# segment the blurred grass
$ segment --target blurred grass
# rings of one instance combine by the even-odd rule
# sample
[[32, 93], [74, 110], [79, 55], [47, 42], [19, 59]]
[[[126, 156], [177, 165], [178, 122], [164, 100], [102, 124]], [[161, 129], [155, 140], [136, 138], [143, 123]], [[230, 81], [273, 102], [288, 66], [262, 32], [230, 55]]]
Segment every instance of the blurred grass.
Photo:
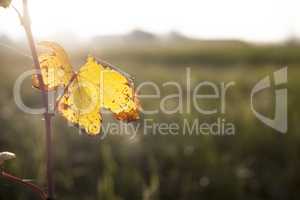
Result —
[[[137, 62], [151, 64], [168, 64], [175, 66], [201, 64], [224, 66], [243, 65], [247, 64], [253, 66], [269, 64], [278, 65], [287, 65], [296, 64], [300, 62], [299, 54], [300, 50], [298, 45], [285, 44], [253, 44], [236, 41], [222, 41], [218, 42], [210, 41], [200, 41], [186, 40], [188, 41], [176, 42], [169, 41], [161, 42], [157, 41], [155, 42], [135, 43], [115, 45], [109, 48], [105, 48], [104, 55], [111, 59], [117, 59], [126, 62]], [[94, 48], [93, 50], [102, 49], [98, 46], [91, 44]]]
[[[300, 96], [299, 68], [300, 60], [300, 47], [291, 45], [254, 45], [232, 41], [224, 42], [191, 42], [131, 44], [102, 48], [92, 44], [91, 48], [78, 50], [70, 49], [72, 61], [76, 64], [83, 63], [88, 51], [116, 65], [121, 66], [123, 70], [135, 76], [137, 84], [147, 80], [160, 84], [166, 81], [179, 81], [185, 90], [186, 67], [191, 67], [193, 88], [199, 81], [227, 82], [236, 81], [235, 85], [226, 98], [226, 119], [236, 125], [236, 134], [232, 136], [169, 136], [144, 134], [141, 128], [136, 140], [129, 140], [127, 136], [113, 135], [102, 140], [78, 134], [77, 129], [68, 127], [66, 121], [59, 117], [55, 120], [54, 130], [55, 160], [55, 180], [57, 199], [70, 200], [78, 199], [82, 200], [99, 199], [115, 200], [124, 199], [241, 199], [245, 200], [278, 199], [299, 199], [300, 172], [300, 139], [297, 120], [300, 116], [298, 101]], [[34, 179], [40, 184], [45, 184], [44, 141], [44, 132], [41, 117], [25, 114], [16, 107], [13, 98], [13, 87], [15, 79], [25, 70], [31, 68], [31, 60], [4, 48], [0, 48], [0, 135], [0, 151], [8, 150], [17, 153], [18, 159], [4, 167], [14, 174]], [[252, 88], [260, 79], [285, 65], [289, 66], [288, 76], [289, 80], [288, 87], [289, 91], [288, 106], [289, 132], [283, 135], [265, 126], [252, 115], [249, 105], [249, 96]], [[151, 118], [156, 122], [173, 122], [182, 123], [185, 118], [191, 121], [197, 118], [202, 122], [214, 120], [217, 116], [208, 117], [200, 114], [193, 109], [191, 114], [178, 114], [168, 115], [161, 113], [150, 116], [143, 116], [142, 119]], [[35, 199], [30, 192], [0, 179], [0, 199]], [[31, 88], [29, 79], [24, 86], [23, 97], [27, 105], [41, 106], [38, 93]], [[268, 115], [272, 115], [274, 102], [266, 101], [259, 101], [257, 106], [263, 109]], [[142, 104], [146, 107], [159, 107], [160, 100], [143, 100]], [[171, 88], [159, 86], [164, 95], [172, 93]], [[217, 106], [216, 101], [207, 106]], [[145, 89], [143, 93], [151, 92], [150, 89]]]

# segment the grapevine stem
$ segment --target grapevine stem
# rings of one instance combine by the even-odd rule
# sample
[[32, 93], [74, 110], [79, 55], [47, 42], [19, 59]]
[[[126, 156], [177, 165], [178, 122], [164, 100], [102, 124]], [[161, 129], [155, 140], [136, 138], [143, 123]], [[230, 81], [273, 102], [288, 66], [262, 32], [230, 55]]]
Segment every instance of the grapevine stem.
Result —
[[30, 189], [39, 195], [39, 196], [42, 200], [46, 200], [47, 198], [47, 197], [46, 193], [37, 186], [29, 182], [27, 182], [20, 178], [12, 175], [3, 171], [0, 173], [0, 177], [1, 176], [12, 182], [20, 184]]
[[[52, 141], [51, 124], [51, 120], [53, 115], [49, 112], [49, 104], [47, 91], [46, 91], [44, 82], [40, 73], [37, 74], [39, 83], [41, 85], [42, 89], [42, 95], [44, 107], [46, 111], [44, 114], [45, 123], [46, 135], [46, 147], [47, 169], [47, 190], [48, 200], [53, 200], [54, 198], [54, 187], [53, 180], [52, 165], [53, 167], [52, 158]], [[23, 11], [22, 24], [26, 33], [27, 38], [30, 48], [34, 64], [34, 66], [37, 72], [40, 72], [40, 64], [38, 58], [36, 47], [33, 35], [32, 33], [30, 20], [28, 8], [28, 2], [27, 0], [23, 0]]]

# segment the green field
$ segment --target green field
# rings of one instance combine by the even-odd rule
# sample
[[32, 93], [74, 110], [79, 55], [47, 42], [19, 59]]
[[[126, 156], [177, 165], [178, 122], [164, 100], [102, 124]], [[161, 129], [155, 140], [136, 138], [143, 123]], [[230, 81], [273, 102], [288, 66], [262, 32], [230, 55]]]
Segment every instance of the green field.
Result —
[[[80, 50], [68, 49], [71, 54], [71, 59], [77, 69], [89, 52], [118, 66], [135, 77], [137, 86], [144, 81], [152, 81], [160, 86], [162, 98], [177, 91], [172, 88], [161, 85], [167, 81], [178, 81], [182, 87], [184, 94], [183, 102], [186, 103], [186, 67], [191, 69], [191, 84], [192, 90], [200, 81], [209, 81], [218, 84], [232, 81], [236, 83], [226, 94], [226, 114], [219, 113], [208, 116], [200, 114], [193, 107], [190, 113], [183, 113], [142, 115], [140, 122], [134, 122], [135, 126], [147, 119], [160, 123], [174, 123], [183, 124], [185, 120], [192, 122], [195, 118], [202, 122], [213, 122], [219, 117], [224, 118], [235, 125], [236, 130], [234, 135], [221, 136], [211, 135], [159, 135], [149, 131], [145, 134], [142, 127], [134, 139], [127, 135], [110, 135], [102, 140], [98, 137], [90, 137], [78, 134], [78, 130], [68, 126], [65, 120], [57, 115], [54, 125], [54, 149], [55, 159], [54, 173], [57, 199], [68, 200], [88, 200], [99, 199], [103, 200], [176, 199], [207, 199], [211, 200], [230, 199], [251, 200], [282, 199], [297, 200], [300, 195], [300, 143], [299, 126], [297, 121], [300, 117], [299, 103], [300, 93], [300, 49], [298, 45], [284, 44], [252, 44], [236, 41], [179, 41], [181, 42], [147, 43], [132, 43], [102, 48], [98, 48], [98, 43]], [[24, 113], [16, 107], [13, 97], [13, 85], [18, 76], [24, 71], [32, 68], [31, 60], [0, 46], [0, 151], [11, 151], [16, 153], [18, 158], [5, 166], [5, 170], [22, 177], [33, 179], [41, 185], [46, 184], [44, 154], [45, 141], [43, 125], [41, 116], [34, 116]], [[261, 79], [284, 66], [288, 66], [288, 133], [282, 134], [261, 123], [250, 111], [250, 93], [255, 84]], [[0, 179], [0, 200], [38, 199], [27, 190]], [[259, 95], [255, 107], [271, 118], [274, 114], [274, 94], [271, 90]], [[22, 95], [26, 104], [38, 107], [41, 103], [39, 93], [31, 87], [29, 79], [24, 84]], [[156, 108], [160, 106], [161, 99], [146, 99], [141, 102], [144, 108]], [[220, 101], [200, 102], [203, 107], [209, 109], [216, 107], [220, 110]], [[145, 88], [140, 94], [148, 94], [153, 92], [152, 88]], [[111, 121], [111, 115], [104, 117], [104, 126]], [[179, 102], [171, 101], [167, 105], [171, 107]]]

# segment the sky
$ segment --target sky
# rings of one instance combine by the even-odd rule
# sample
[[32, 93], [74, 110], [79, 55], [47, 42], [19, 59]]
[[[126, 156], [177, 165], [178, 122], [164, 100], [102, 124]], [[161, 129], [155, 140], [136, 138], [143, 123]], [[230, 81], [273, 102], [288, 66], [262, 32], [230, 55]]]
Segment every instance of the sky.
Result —
[[[292, 36], [300, 36], [300, 2], [296, 0], [179, 0], [80, 0], [29, 0], [33, 31], [38, 38], [44, 38], [55, 34], [64, 32], [80, 36], [80, 38], [90, 38], [96, 35], [125, 34], [135, 29], [141, 29], [159, 34], [165, 34], [171, 31], [177, 31], [191, 37], [210, 39], [239, 39], [251, 41], [264, 42], [281, 41]], [[13, 38], [17, 38], [23, 36], [23, 32], [21, 28], [15, 12], [11, 9], [5, 10], [0, 7], [0, 33], [6, 33]], [[13, 0], [13, 4], [21, 10], [21, 0]]]

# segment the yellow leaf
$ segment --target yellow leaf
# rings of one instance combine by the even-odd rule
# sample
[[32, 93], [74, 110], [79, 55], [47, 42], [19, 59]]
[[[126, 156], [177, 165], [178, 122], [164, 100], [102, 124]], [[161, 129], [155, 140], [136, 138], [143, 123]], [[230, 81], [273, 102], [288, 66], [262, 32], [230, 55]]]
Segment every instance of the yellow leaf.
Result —
[[[86, 133], [90, 135], [97, 135], [101, 130], [101, 125], [102, 117], [100, 111], [101, 108], [105, 108], [114, 113], [117, 119], [128, 121], [139, 119], [138, 110], [138, 103], [137, 98], [134, 94], [132, 85], [126, 77], [108, 64], [99, 64], [93, 57], [89, 56], [86, 63], [79, 69], [78, 73], [73, 72], [68, 56], [64, 49], [57, 44], [52, 42], [42, 42], [39, 45], [48, 51], [43, 53], [39, 56], [42, 78], [45, 86], [44, 90], [55, 90], [59, 86], [64, 87], [64, 94], [57, 99], [59, 113], [71, 123], [85, 130]], [[42, 89], [40, 84], [36, 75], [33, 76], [32, 85], [37, 88]]]
[[59, 101], [58, 110], [68, 121], [85, 130], [86, 133], [90, 135], [95, 135], [99, 133], [101, 129], [101, 125], [102, 117], [101, 119], [100, 109], [99, 88], [93, 86], [84, 80], [81, 79], [78, 75], [70, 85], [67, 91]]
[[125, 77], [116, 71], [108, 68], [107, 68], [102, 71], [100, 85], [100, 92], [102, 99], [102, 106], [107, 109], [108, 109], [115, 114], [116, 118], [121, 120], [130, 121], [138, 119], [137, 105], [135, 99], [135, 94], [128, 81]]
[[[57, 88], [59, 86], [66, 86], [69, 82], [70, 81], [73, 74], [71, 65], [67, 54], [61, 46], [55, 43], [51, 42], [41, 42], [40, 44], [39, 42], [39, 47], [44, 50], [46, 50], [46, 52], [44, 52], [39, 55], [39, 59], [41, 71], [42, 78], [45, 86], [44, 90], [53, 90]], [[40, 84], [39, 83], [37, 75], [32, 76], [32, 84], [35, 88], [42, 89]]]
[[59, 111], [67, 120], [85, 130], [90, 135], [95, 135], [99, 133], [101, 129], [101, 124], [102, 116], [101, 118], [100, 108], [107, 108], [115, 114], [117, 119], [126, 120], [134, 120], [138, 119], [138, 107], [134, 99], [133, 89], [129, 85], [128, 81], [121, 73], [97, 63], [93, 57], [88, 57], [86, 64], [80, 68], [79, 72], [75, 76], [74, 80], [72, 81], [63, 97], [59, 101], [59, 105], [58, 107]]
[[133, 103], [130, 99], [130, 105], [133, 107], [129, 109], [124, 109], [124, 110], [120, 112], [115, 114], [116, 119], [120, 120], [129, 121], [134, 121], [138, 119], [139, 119], [139, 115], [138, 110], [140, 109], [141, 105], [139, 100], [137, 94], [134, 94], [133, 101]]

